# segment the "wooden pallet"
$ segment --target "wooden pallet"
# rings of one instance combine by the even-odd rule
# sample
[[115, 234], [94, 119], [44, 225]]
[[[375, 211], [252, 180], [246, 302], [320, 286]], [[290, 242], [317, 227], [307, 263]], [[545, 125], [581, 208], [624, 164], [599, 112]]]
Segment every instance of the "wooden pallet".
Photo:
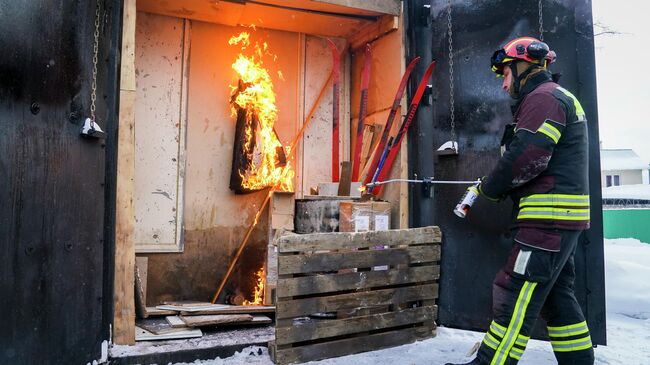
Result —
[[396, 346], [435, 336], [435, 321], [437, 314], [436, 299], [438, 295], [438, 287], [441, 233], [437, 226], [412, 229], [353, 233], [326, 233], [284, 236], [278, 240], [278, 279], [276, 295], [276, 341], [270, 344], [270, 352], [275, 363], [280, 365], [323, 359]]

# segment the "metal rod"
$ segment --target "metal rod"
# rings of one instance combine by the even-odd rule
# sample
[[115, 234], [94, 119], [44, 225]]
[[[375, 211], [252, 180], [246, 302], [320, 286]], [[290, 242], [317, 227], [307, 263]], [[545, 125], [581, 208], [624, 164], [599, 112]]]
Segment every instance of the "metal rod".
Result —
[[480, 180], [470, 181], [438, 180], [423, 180], [401, 179], [391, 179], [389, 180], [383, 181], [366, 184], [367, 187], [373, 187], [378, 185], [382, 185], [390, 183], [404, 182], [409, 183], [417, 183], [438, 184], [446, 184], [467, 185], [471, 185], [480, 183]]

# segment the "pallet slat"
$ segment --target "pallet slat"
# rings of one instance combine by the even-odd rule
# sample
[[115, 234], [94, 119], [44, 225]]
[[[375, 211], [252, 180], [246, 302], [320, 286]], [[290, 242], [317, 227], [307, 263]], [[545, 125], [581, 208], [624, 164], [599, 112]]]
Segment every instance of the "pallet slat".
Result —
[[387, 312], [379, 314], [336, 320], [313, 320], [309, 322], [297, 324], [292, 327], [278, 328], [276, 332], [276, 345], [285, 345], [297, 342], [313, 340], [344, 335], [370, 331], [386, 328], [400, 327], [405, 325], [429, 322], [433, 321], [437, 313], [437, 307], [429, 306], [423, 307], [411, 308], [396, 312]]
[[309, 234], [305, 235], [290, 235], [281, 237], [278, 244], [280, 253], [326, 250], [354, 249], [367, 248], [380, 245], [386, 245], [390, 246], [401, 245], [408, 245], [430, 243], [441, 243], [441, 233], [439, 227], [427, 227], [408, 229], [381, 231], [375, 231], [359, 233], [351, 232], [338, 232]]
[[318, 360], [363, 352], [376, 350], [411, 343], [417, 340], [432, 337], [435, 329], [428, 326], [420, 326], [422, 327], [410, 328], [369, 335], [361, 337], [356, 337], [311, 345], [284, 349], [276, 348], [275, 353], [276, 364], [285, 364]]
[[438, 265], [433, 266], [427, 266], [404, 268], [381, 271], [373, 271], [331, 274], [279, 279], [276, 294], [278, 298], [316, 294], [320, 294], [332, 292], [359, 289], [424, 282], [429, 281], [438, 280], [440, 270]]
[[344, 309], [366, 307], [373, 307], [393, 304], [397, 304], [426, 299], [435, 299], [438, 295], [438, 284], [429, 284], [425, 285], [399, 288], [368, 291], [312, 298], [278, 301], [276, 305], [277, 309], [276, 318], [281, 319], [291, 318], [310, 315], [316, 313], [330, 312]]
[[421, 246], [375, 250], [370, 250], [346, 252], [319, 253], [300, 255], [282, 255], [278, 257], [279, 261], [278, 271], [279, 275], [334, 271], [342, 269], [370, 267], [384, 265], [403, 265], [417, 263], [432, 262], [440, 260], [440, 246], [428, 245]]

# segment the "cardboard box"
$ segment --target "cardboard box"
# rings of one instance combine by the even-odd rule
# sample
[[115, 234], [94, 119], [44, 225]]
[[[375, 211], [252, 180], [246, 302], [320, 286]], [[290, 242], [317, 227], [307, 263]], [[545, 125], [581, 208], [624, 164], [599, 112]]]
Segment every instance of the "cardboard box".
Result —
[[295, 196], [293, 192], [274, 192], [271, 201], [271, 229], [283, 229], [293, 231], [294, 229], [295, 201]]
[[389, 202], [381, 202], [341, 202], [339, 206], [339, 232], [358, 232], [380, 230], [386, 230], [390, 229], [390, 214], [391, 206]]

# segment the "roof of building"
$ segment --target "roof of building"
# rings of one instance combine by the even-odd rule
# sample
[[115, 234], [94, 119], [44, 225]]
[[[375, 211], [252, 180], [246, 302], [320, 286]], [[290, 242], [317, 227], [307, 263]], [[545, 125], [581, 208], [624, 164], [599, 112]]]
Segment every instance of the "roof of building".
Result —
[[601, 149], [600, 154], [601, 166], [601, 170], [605, 171], [614, 170], [632, 170], [647, 169], [650, 167], [648, 163], [642, 159], [631, 149]]

